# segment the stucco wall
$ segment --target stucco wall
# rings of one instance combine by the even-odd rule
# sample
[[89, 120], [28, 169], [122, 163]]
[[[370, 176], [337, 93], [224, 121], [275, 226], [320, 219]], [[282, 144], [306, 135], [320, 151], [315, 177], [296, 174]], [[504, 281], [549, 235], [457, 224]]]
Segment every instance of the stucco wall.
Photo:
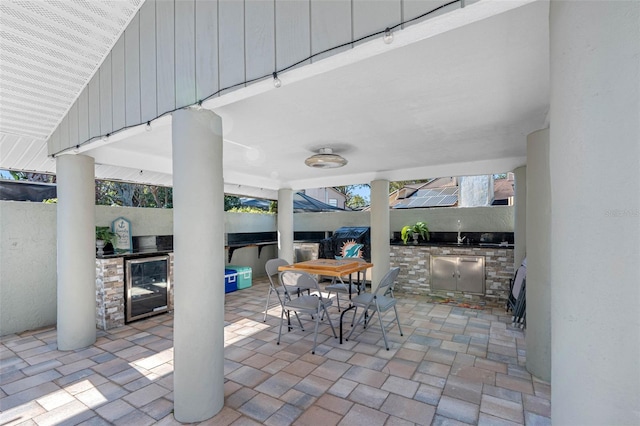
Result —
[[[457, 232], [457, 221], [461, 220], [461, 232], [514, 232], [514, 206], [494, 206], [492, 207], [457, 208], [418, 209], [398, 209], [390, 211], [390, 232], [400, 232], [403, 226], [420, 221], [426, 222], [431, 232]], [[324, 213], [298, 213], [294, 215], [295, 231], [332, 231], [342, 226], [370, 226], [370, 217], [369, 212], [328, 212]]]
[[[38, 203], [0, 201], [0, 335], [8, 334], [51, 325], [56, 323], [56, 206]], [[461, 219], [463, 231], [476, 231], [513, 232], [513, 208], [506, 206], [487, 208], [449, 208], [420, 211], [415, 210], [391, 211], [391, 231], [399, 231], [404, 225], [421, 220], [426, 221], [432, 231], [457, 231], [457, 220]], [[173, 210], [96, 206], [96, 225], [109, 226], [112, 220], [122, 216], [131, 221], [132, 235], [173, 235]], [[302, 213], [293, 215], [295, 231], [332, 231], [342, 226], [369, 226], [369, 212], [337, 212], [333, 213]], [[276, 230], [276, 215], [265, 215], [225, 213], [225, 227], [227, 233], [256, 232], [270, 232]], [[263, 275], [265, 261], [277, 256], [277, 246], [262, 247], [259, 257], [257, 246], [238, 249], [234, 252], [230, 263], [251, 266], [255, 276]]]
[[111, 222], [119, 217], [123, 217], [127, 219], [131, 222], [131, 230], [132, 236], [163, 235], [173, 235], [173, 209], [167, 209], [140, 208], [128, 207], [96, 206], [96, 226], [111, 226]]
[[[24, 331], [56, 324], [57, 294], [56, 283], [57, 279], [56, 254], [56, 205], [26, 202], [0, 201], [0, 335]], [[96, 226], [109, 226], [112, 220], [122, 216], [130, 220], [132, 224], [132, 232], [133, 236], [150, 235], [172, 235], [172, 210], [118, 207], [96, 206]]]
[[56, 320], [57, 305], [56, 296], [56, 206], [42, 203], [14, 202], [0, 201], [0, 335], [32, 329], [54, 324]]

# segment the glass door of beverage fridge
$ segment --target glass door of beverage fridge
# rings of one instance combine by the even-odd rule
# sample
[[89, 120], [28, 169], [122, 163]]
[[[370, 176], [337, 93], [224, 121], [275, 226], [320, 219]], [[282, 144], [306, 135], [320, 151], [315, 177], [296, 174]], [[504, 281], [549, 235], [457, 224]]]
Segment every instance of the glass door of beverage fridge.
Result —
[[127, 322], [150, 316], [164, 312], [168, 310], [170, 281], [169, 278], [169, 256], [156, 256], [144, 258], [126, 260], [126, 278], [125, 289], [126, 302], [125, 309]]

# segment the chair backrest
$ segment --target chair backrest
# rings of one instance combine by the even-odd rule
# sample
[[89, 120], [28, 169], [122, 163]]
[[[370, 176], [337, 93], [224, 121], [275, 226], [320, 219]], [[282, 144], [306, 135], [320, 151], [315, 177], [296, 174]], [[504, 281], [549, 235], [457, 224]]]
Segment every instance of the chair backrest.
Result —
[[393, 298], [393, 291], [398, 274], [399, 276], [400, 267], [393, 267], [384, 275], [379, 284], [376, 290], [375, 295], [389, 295]]
[[[305, 272], [289, 270], [290, 271], [284, 271], [280, 273], [280, 282], [285, 292], [289, 293], [289, 288], [293, 288], [297, 287], [301, 288], [310, 289], [311, 291], [315, 291], [320, 295], [320, 289], [317, 281], [315, 277]], [[321, 295], [318, 296], [322, 299]]]
[[276, 286], [276, 283], [274, 283], [273, 278], [279, 273], [278, 268], [281, 266], [285, 266], [290, 264], [286, 260], [279, 258], [274, 258], [276, 259], [271, 259], [266, 262], [265, 266], [265, 270], [269, 279], [271, 286]]

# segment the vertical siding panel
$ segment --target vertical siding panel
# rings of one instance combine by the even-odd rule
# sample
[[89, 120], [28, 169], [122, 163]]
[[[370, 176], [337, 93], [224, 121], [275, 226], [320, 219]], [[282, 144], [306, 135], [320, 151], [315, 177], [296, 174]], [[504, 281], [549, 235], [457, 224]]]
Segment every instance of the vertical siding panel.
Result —
[[147, 0], [142, 6], [140, 10], [140, 76], [141, 98], [141, 121], [145, 122], [154, 119], [157, 115], [157, 97], [156, 74], [156, 12], [155, 8], [156, 2], [153, 0]]
[[176, 92], [176, 107], [182, 107], [195, 103], [195, 15], [195, 0], [176, 0], [175, 5], [175, 36], [176, 74], [175, 78]]
[[[276, 20], [276, 68], [281, 69], [289, 66], [301, 60], [310, 56], [310, 7], [309, 0], [288, 0], [286, 1], [277, 1], [275, 6]], [[309, 60], [297, 66], [309, 64]]]
[[88, 94], [89, 90], [87, 85], [80, 94], [77, 101], [78, 105], [78, 123], [79, 139], [80, 143], [86, 142], [90, 138], [89, 133], [89, 115]]
[[[400, 0], [389, 0], [385, 1], [369, 0], [354, 0], [353, 7], [353, 26], [354, 40], [366, 35], [383, 30], [387, 27], [395, 25], [401, 22], [401, 7]], [[358, 43], [359, 45], [372, 39], [368, 38]], [[373, 37], [382, 39], [382, 35], [378, 35]]]
[[69, 131], [68, 114], [60, 123], [58, 127], [59, 131], [60, 143], [60, 145], [64, 147], [68, 147], [72, 146], [69, 139]]
[[100, 102], [101, 124], [101, 133], [104, 134], [113, 132], [112, 109], [112, 58], [110, 52], [105, 58], [105, 59], [100, 67]]
[[99, 69], [89, 82], [88, 100], [89, 120], [89, 138], [93, 138], [101, 135], [100, 130], [100, 103], [99, 98], [100, 94], [99, 85]]
[[174, 4], [172, 0], [156, 0], [156, 45], [157, 53], [156, 57], [157, 61], [157, 109], [159, 115], [175, 109], [175, 70], [174, 65], [175, 61], [174, 52]]
[[[403, 21], [410, 20], [449, 2], [446, 0], [403, 0]], [[404, 27], [420, 22], [451, 11], [460, 8], [460, 2], [458, 2], [441, 9], [427, 16], [407, 24]], [[467, 6], [471, 1], [467, 0], [466, 2]]]
[[[244, 5], [243, 1], [233, 0], [219, 0], [219, 62], [220, 88], [226, 88], [245, 81], [245, 64], [244, 60], [245, 56], [244, 37]], [[243, 86], [239, 86], [233, 89], [236, 89]]]
[[47, 142], [48, 150], [48, 155], [52, 155], [57, 153], [61, 150], [60, 145], [59, 131], [57, 127], [52, 133], [49, 138]]
[[[337, 0], [333, 1], [315, 0], [311, 0], [311, 40], [312, 54], [317, 53], [329, 48], [348, 42], [352, 40], [351, 17], [351, 0]], [[313, 62], [346, 50], [351, 48], [349, 45], [317, 56], [313, 58]]]
[[126, 107], [125, 114], [127, 126], [141, 123], [140, 108], [140, 73], [139, 14], [138, 12], [125, 31], [125, 81]]
[[69, 111], [67, 116], [68, 118], [69, 127], [68, 142], [68, 146], [75, 146], [80, 143], [79, 139], [78, 124], [78, 102], [76, 101], [72, 106]]
[[195, 7], [196, 13], [196, 100], [201, 100], [216, 92], [218, 88], [218, 18], [217, 14], [218, 2], [210, 0], [196, 0]]
[[275, 26], [274, 5], [273, 1], [257, 0], [245, 0], [245, 16], [246, 50], [245, 54], [246, 68], [246, 79], [249, 80], [271, 74], [275, 69]]
[[113, 129], [119, 129], [125, 127], [126, 123], [125, 112], [126, 108], [125, 75], [125, 42], [123, 33], [114, 46], [111, 53], [112, 71], [112, 113]]

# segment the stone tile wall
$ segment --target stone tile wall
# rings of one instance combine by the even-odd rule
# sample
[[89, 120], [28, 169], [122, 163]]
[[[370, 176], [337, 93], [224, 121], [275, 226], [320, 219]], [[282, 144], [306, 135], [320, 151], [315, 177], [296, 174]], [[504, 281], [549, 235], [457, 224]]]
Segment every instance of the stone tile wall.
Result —
[[119, 327], [124, 325], [125, 318], [124, 303], [124, 260], [121, 256], [116, 258], [102, 259], [96, 259], [96, 327], [103, 330]]
[[449, 246], [403, 245], [392, 245], [390, 254], [391, 266], [400, 266], [400, 272], [396, 286], [398, 291], [408, 294], [428, 295], [433, 294], [463, 296], [469, 298], [477, 298], [476, 295], [472, 295], [440, 290], [433, 291], [430, 286], [430, 266], [431, 256], [452, 255], [484, 256], [485, 260], [485, 299], [506, 300], [508, 296], [510, 281], [514, 273], [514, 252], [513, 248], [461, 246], [463, 247]]
[[[125, 325], [124, 262], [124, 257], [117, 257], [113, 258], [96, 259], [96, 325], [98, 329], [107, 330]], [[170, 282], [169, 293], [169, 301], [168, 310], [172, 312], [174, 303], [173, 280], [174, 254], [170, 252], [169, 257], [169, 278]]]

